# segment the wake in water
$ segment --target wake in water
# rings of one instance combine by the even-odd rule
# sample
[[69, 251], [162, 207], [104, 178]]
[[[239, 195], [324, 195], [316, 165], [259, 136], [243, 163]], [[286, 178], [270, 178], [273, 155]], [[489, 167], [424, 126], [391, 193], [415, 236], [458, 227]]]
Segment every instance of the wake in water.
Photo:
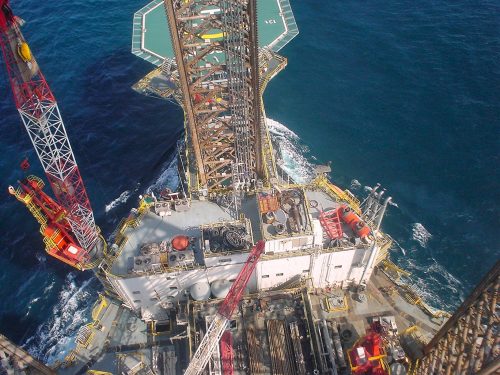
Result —
[[410, 278], [412, 287], [414, 287], [428, 304], [436, 308], [451, 311], [455, 310], [457, 304], [465, 298], [464, 289], [462, 283], [433, 258], [418, 261], [414, 258], [408, 257], [401, 259], [400, 265], [411, 274]]
[[361, 184], [357, 179], [353, 179], [352, 181], [351, 179], [350, 188], [352, 190], [359, 190], [362, 185]]
[[431, 233], [420, 223], [414, 223], [412, 226], [412, 239], [418, 242], [419, 244], [422, 248], [426, 248], [428, 244], [429, 241], [432, 237]]
[[[80, 283], [76, 279], [76, 274], [71, 271], [66, 277], [64, 286], [59, 294], [59, 298], [57, 303], [52, 310], [52, 316], [37, 328], [35, 335], [30, 338], [24, 343], [24, 347], [33, 355], [37, 358], [49, 364], [53, 363], [57, 360], [62, 360], [75, 346], [74, 339], [79, 328], [89, 320], [91, 308], [97, 296], [95, 279], [86, 280]], [[51, 283], [49, 290], [53, 288], [53, 283]]]
[[[393, 249], [399, 249], [406, 256], [398, 257], [397, 264], [410, 273], [410, 283], [429, 305], [439, 309], [443, 309], [449, 311], [456, 309], [458, 303], [464, 299], [464, 288], [461, 282], [433, 257], [430, 242], [433, 236], [422, 224], [417, 222], [412, 224], [409, 238], [403, 242], [409, 247], [406, 251], [401, 244], [395, 240], [393, 242]], [[419, 246], [414, 245], [415, 241]]]
[[110, 202], [109, 204], [105, 205], [105, 212], [107, 213], [118, 206], [127, 202], [131, 195], [131, 193], [129, 190], [125, 190], [125, 191], [121, 193], [119, 197]]
[[180, 181], [178, 171], [178, 159], [175, 154], [172, 159], [167, 163], [165, 168], [160, 175], [153, 184], [146, 189], [146, 193], [158, 192], [166, 188], [168, 188], [173, 191], [175, 191], [178, 189]]
[[273, 144], [278, 146], [278, 151], [282, 161], [281, 167], [296, 183], [307, 183], [314, 177], [313, 166], [307, 159], [305, 155], [308, 151], [306, 147], [300, 144], [300, 139], [295, 133], [279, 122], [269, 118], [265, 118]]
[[[166, 166], [157, 178], [154, 183], [149, 186], [145, 191], [145, 193], [159, 193], [162, 189], [168, 188], [173, 191], [176, 191], [179, 185], [180, 181], [178, 173], [177, 157], [175, 156], [166, 164]], [[122, 205], [127, 203], [130, 198], [138, 191], [140, 184], [138, 184], [134, 190], [126, 190], [120, 194], [120, 196], [105, 205], [105, 212], [108, 213], [112, 210]]]

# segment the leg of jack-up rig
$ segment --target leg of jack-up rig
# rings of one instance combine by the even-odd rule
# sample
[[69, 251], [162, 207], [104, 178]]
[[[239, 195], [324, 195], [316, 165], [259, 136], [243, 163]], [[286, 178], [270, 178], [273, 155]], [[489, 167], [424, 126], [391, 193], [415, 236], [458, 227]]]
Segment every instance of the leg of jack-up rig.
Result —
[[500, 369], [500, 323], [498, 307], [498, 296], [500, 284], [500, 260], [483, 279], [469, 296], [440, 330], [425, 348], [423, 358], [416, 362], [415, 374], [420, 375], [457, 374], [497, 374]]

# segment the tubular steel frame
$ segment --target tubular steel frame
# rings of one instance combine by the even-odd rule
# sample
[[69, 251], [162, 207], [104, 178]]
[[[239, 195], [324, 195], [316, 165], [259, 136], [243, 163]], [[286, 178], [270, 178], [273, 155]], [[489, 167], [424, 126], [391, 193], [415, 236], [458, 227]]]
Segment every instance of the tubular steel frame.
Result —
[[[7, 338], [0, 334], [0, 352], [3, 352], [5, 356], [14, 362], [15, 370], [20, 370], [14, 373], [22, 373], [46, 375], [56, 375], [56, 371], [37, 360], [22, 348], [12, 342]], [[2, 370], [2, 366], [0, 363], [0, 370]], [[3, 357], [0, 353], [0, 359]]]
[[495, 265], [448, 321], [443, 326], [440, 330], [424, 349], [424, 356], [416, 365], [415, 374], [422, 375], [453, 374], [496, 374], [500, 369], [500, 320], [498, 308], [498, 299], [500, 283], [500, 260]]
[[[263, 165], [261, 153], [261, 115], [259, 95], [259, 80], [256, 11], [256, 0], [164, 0], [179, 76], [180, 85], [183, 95], [183, 105], [186, 116], [186, 126], [189, 138], [189, 147], [198, 176], [199, 185], [211, 191], [236, 183], [238, 188], [248, 187], [263, 174]], [[236, 168], [238, 176], [232, 175]], [[218, 59], [212, 57], [217, 53]]]
[[21, 60], [13, 51], [20, 42], [25, 42], [22, 34], [17, 25], [11, 25], [8, 29], [0, 32], [0, 42], [16, 106], [58, 202], [63, 206], [68, 213], [66, 218], [70, 224], [71, 228], [81, 247], [88, 252], [92, 250], [98, 241], [98, 234], [89, 200], [75, 159], [57, 103], [42, 73], [39, 69], [34, 58], [29, 62], [31, 68], [22, 67], [28, 63]]

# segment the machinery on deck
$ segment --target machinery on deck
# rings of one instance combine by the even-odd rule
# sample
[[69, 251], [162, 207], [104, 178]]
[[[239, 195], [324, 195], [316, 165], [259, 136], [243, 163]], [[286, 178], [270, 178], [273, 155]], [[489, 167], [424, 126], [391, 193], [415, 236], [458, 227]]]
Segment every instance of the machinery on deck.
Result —
[[[349, 365], [353, 375], [420, 374], [438, 374], [454, 365], [458, 373], [465, 368], [487, 374], [500, 369], [497, 300], [500, 278], [499, 264], [419, 355], [420, 336], [405, 337], [405, 348], [414, 354], [409, 364], [397, 328], [421, 327], [427, 335], [435, 334], [446, 315], [427, 306], [401, 278], [403, 272], [386, 259], [393, 240], [379, 229], [390, 197], [382, 201], [383, 190], [374, 187], [363, 204], [349, 191], [333, 185], [327, 178], [330, 168], [319, 168], [315, 179], [305, 184], [292, 183], [284, 170], [279, 177], [273, 146], [268, 132], [262, 97], [266, 85], [286, 64], [286, 59], [275, 53], [298, 32], [287, 0], [260, 0], [263, 25], [257, 36], [257, 0], [153, 0], [139, 17], [145, 23], [157, 9], [167, 12], [173, 56], [164, 58], [149, 83], [178, 100], [185, 112], [186, 141], [179, 143], [178, 154], [181, 189], [177, 192], [166, 191], [141, 197], [141, 204], [119, 223], [108, 249], [95, 224], [92, 209], [54, 97], [20, 29], [23, 22], [12, 13], [7, 0], [0, 0], [0, 43], [17, 109], [41, 162], [56, 199], [44, 193], [42, 179], [30, 175], [8, 190], [37, 218], [48, 254], [80, 270], [93, 268], [105, 288], [91, 312], [92, 321], [80, 327], [72, 350], [51, 368], [42, 365], [0, 335], [0, 366], [36, 369], [43, 374], [175, 374], [199, 375], [208, 369], [210, 374], [296, 374], [345, 373]], [[257, 44], [267, 26], [276, 38], [262, 47]], [[134, 34], [154, 31], [150, 28], [134, 23]], [[394, 314], [372, 319], [383, 310]], [[242, 299], [246, 289], [252, 294]]]
[[51, 200], [41, 189], [42, 185], [40, 179], [30, 178], [21, 183], [17, 194], [12, 187], [11, 192], [28, 207], [42, 226], [41, 230], [49, 254], [79, 269], [92, 268], [100, 257], [105, 242], [99, 234], [99, 230], [94, 221], [93, 213], [65, 128], [56, 100], [29, 47], [19, 28], [24, 22], [14, 15], [7, 0], [0, 0], [0, 43], [16, 107], [35, 149], [57, 201]]
[[367, 374], [374, 375], [389, 375], [389, 370], [385, 360], [386, 354], [383, 343], [381, 332], [381, 327], [378, 322], [374, 322], [367, 331], [366, 335], [359, 340], [352, 349], [348, 351], [348, 357], [352, 374], [357, 375], [363, 375]]
[[222, 337], [230, 319], [236, 308], [244, 292], [250, 278], [256, 266], [259, 259], [265, 248], [265, 241], [259, 241], [252, 249], [245, 264], [235, 280], [222, 304], [220, 306], [211, 324], [192, 359], [184, 375], [198, 375], [202, 373], [210, 358], [214, 350]]

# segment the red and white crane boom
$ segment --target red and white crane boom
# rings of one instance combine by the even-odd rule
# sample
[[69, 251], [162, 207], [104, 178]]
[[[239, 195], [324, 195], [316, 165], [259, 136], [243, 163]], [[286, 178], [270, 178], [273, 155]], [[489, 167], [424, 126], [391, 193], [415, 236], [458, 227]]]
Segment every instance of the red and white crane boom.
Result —
[[195, 353], [184, 375], [198, 375], [202, 373], [209, 360], [217, 346], [228, 324], [231, 317], [239, 303], [251, 276], [261, 255], [264, 251], [265, 247], [265, 241], [258, 241], [256, 245], [253, 247], [245, 264], [232, 285], [226, 297], [215, 315], [213, 320]]
[[71, 228], [71, 232], [76, 238], [80, 246], [88, 253], [94, 252], [99, 240], [99, 231], [95, 224], [93, 213], [66, 131], [56, 100], [25, 40], [20, 30], [21, 20], [12, 13], [7, 0], [0, 0], [0, 43], [16, 106], [58, 202], [67, 212], [66, 218]]

